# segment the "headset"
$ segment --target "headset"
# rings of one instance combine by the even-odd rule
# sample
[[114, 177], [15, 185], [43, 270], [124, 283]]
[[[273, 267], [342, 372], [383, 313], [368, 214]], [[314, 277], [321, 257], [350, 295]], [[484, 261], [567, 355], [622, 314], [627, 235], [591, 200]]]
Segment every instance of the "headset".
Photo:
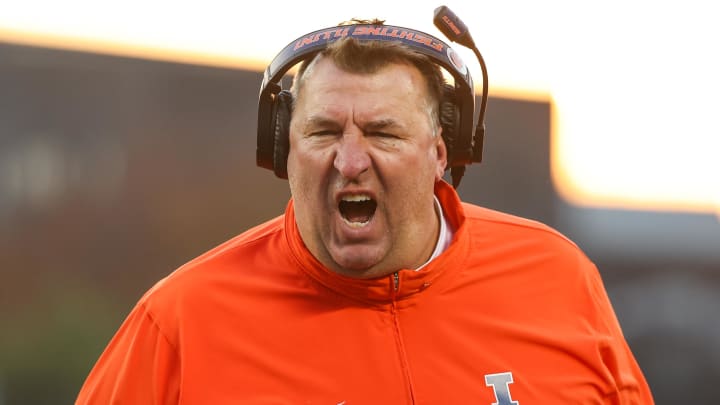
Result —
[[287, 178], [287, 161], [289, 150], [289, 131], [293, 100], [290, 91], [282, 89], [281, 82], [284, 75], [294, 66], [302, 61], [311, 59], [331, 43], [342, 38], [354, 38], [359, 41], [399, 41], [412, 50], [425, 56], [448, 72], [454, 79], [454, 85], [446, 84], [440, 105], [442, 133], [448, 152], [448, 166], [451, 171], [453, 186], [457, 188], [464, 173], [466, 165], [482, 161], [482, 149], [485, 129], [484, 118], [487, 101], [488, 86], [487, 71], [483, 59], [473, 41], [466, 26], [444, 5], [435, 10], [434, 24], [450, 39], [473, 50], [480, 63], [483, 76], [482, 96], [477, 125], [474, 125], [475, 99], [473, 83], [469, 70], [457, 53], [443, 41], [429, 34], [414, 29], [382, 24], [364, 24], [342, 25], [318, 30], [302, 36], [287, 45], [272, 61], [265, 71], [259, 94], [256, 162], [258, 166], [272, 170], [278, 178]]

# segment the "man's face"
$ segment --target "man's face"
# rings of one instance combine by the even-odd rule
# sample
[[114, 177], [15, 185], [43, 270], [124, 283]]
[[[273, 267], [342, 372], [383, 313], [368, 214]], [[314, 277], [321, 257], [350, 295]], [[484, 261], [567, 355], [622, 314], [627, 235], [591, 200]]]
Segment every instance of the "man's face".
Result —
[[435, 182], [441, 179], [446, 162], [446, 150], [438, 127], [434, 136], [426, 83], [414, 65], [392, 64], [373, 74], [358, 74], [341, 71], [330, 59], [320, 59], [307, 74], [295, 105], [290, 126], [290, 148], [288, 162], [288, 176], [295, 207], [297, 224], [304, 243], [317, 259], [331, 269], [346, 276], [365, 278], [382, 276], [404, 268], [414, 268], [423, 264], [434, 250], [439, 226], [438, 217], [434, 210], [433, 192]]

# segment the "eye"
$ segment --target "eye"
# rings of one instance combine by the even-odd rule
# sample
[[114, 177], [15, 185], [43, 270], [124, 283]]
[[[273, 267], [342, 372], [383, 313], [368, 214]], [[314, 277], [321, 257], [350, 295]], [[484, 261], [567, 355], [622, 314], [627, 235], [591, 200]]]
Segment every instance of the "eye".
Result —
[[328, 129], [324, 129], [320, 130], [316, 130], [309, 132], [308, 136], [329, 136], [337, 134], [337, 131]]
[[368, 135], [376, 137], [383, 138], [397, 139], [399, 137], [391, 133], [378, 131], [374, 131], [376, 132], [372, 132]]

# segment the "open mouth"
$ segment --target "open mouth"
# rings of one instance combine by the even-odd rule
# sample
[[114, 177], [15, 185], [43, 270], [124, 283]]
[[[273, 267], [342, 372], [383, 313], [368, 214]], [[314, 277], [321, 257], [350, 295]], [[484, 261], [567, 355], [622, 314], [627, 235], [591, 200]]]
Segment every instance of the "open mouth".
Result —
[[361, 227], [366, 225], [369, 223], [373, 216], [377, 207], [377, 203], [373, 199], [366, 195], [362, 194], [356, 195], [347, 195], [342, 198], [339, 204], [339, 211], [342, 217], [347, 224], [353, 227]]

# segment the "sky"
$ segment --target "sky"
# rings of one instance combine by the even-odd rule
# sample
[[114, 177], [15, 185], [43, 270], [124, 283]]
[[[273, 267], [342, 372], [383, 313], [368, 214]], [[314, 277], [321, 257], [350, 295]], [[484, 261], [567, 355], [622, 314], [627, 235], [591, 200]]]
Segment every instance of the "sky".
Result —
[[[395, 2], [371, 0], [355, 2], [312, 1], [271, 3], [222, 0], [176, 1], [0, 0], [0, 41], [42, 45], [221, 66], [263, 69], [280, 49], [301, 35], [355, 17], [385, 19], [387, 23], [417, 29], [444, 38], [432, 24], [433, 9], [445, 3], [467, 24], [489, 68], [490, 95], [552, 102], [552, 177], [560, 194], [574, 204], [588, 206], [693, 212], [720, 212], [720, 121], [714, 118], [720, 105], [720, 55], [717, 43], [720, 33], [712, 2], [688, 0], [682, 2], [617, 0], [599, 2], [510, 0], [500, 1]], [[479, 86], [481, 72], [471, 52], [457, 46]]]

